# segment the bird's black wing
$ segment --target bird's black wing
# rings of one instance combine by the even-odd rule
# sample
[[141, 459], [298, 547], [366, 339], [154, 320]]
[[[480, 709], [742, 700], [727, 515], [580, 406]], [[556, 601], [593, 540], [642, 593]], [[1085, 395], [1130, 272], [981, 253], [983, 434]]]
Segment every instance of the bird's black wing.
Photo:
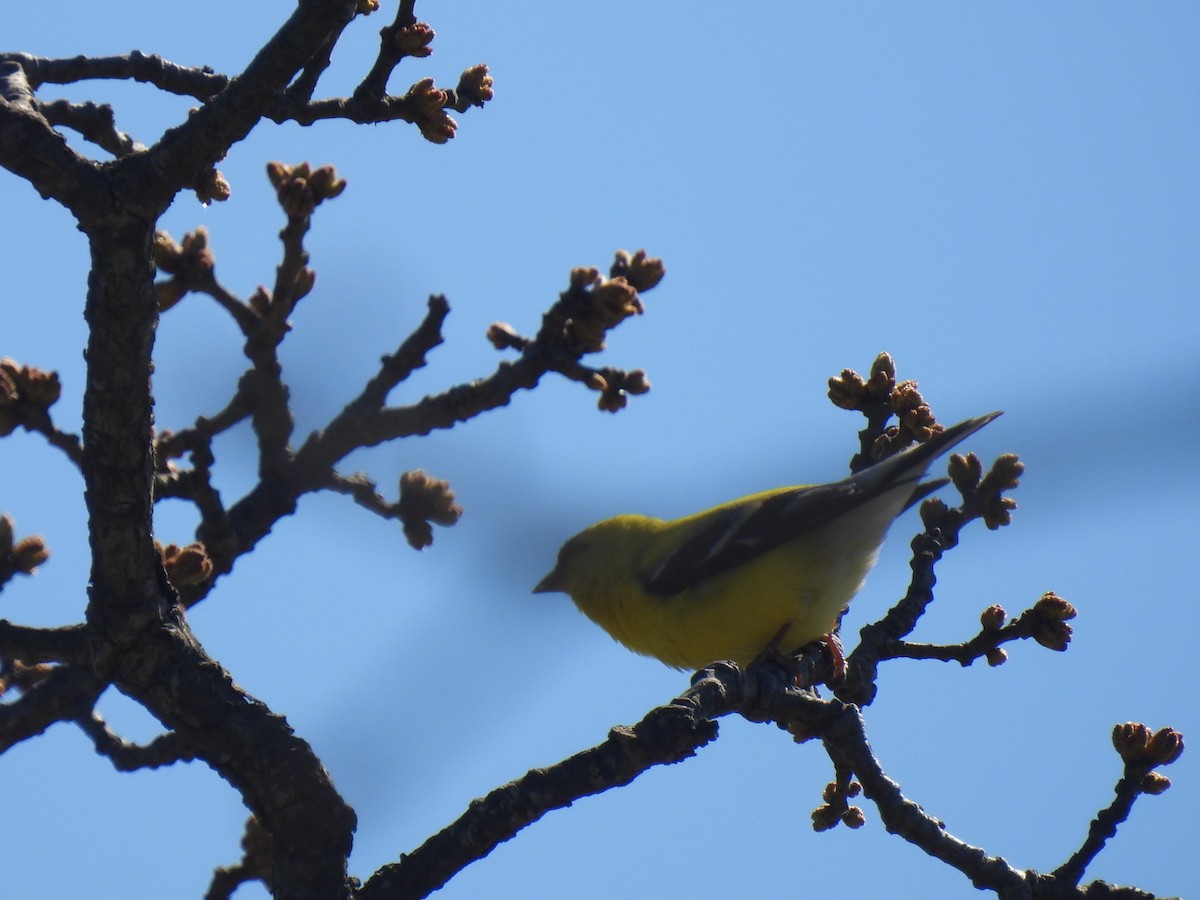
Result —
[[668, 596], [691, 587], [705, 579], [742, 564], [813, 529], [817, 528], [882, 493], [910, 483], [913, 491], [904, 508], [912, 505], [946, 483], [946, 479], [919, 483], [933, 460], [1001, 414], [997, 412], [964, 421], [931, 437], [928, 441], [895, 455], [841, 482], [784, 490], [752, 503], [738, 504], [716, 511], [707, 517], [703, 526], [674, 552], [642, 576], [643, 586], [652, 594]]
[[651, 593], [663, 596], [673, 594], [693, 586], [704, 579], [733, 568], [828, 522], [869, 497], [852, 479], [836, 483], [799, 488], [774, 494], [754, 503], [730, 507], [712, 514], [702, 527], [674, 552], [643, 577], [643, 585]]

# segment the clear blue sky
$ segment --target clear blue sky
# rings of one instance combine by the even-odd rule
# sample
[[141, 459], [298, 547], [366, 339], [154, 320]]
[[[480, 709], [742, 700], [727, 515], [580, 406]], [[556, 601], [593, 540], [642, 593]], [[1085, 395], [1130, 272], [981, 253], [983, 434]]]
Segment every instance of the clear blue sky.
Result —
[[[463, 67], [487, 61], [496, 79], [496, 101], [459, 118], [459, 136], [437, 148], [408, 126], [261, 126], [220, 166], [234, 185], [230, 202], [205, 209], [182, 196], [163, 221], [175, 238], [203, 223], [210, 229], [222, 280], [243, 295], [273, 278], [281, 219], [262, 169], [267, 160], [335, 162], [350, 188], [319, 211], [309, 243], [318, 289], [298, 309], [284, 355], [302, 435], [330, 418], [419, 320], [429, 293], [445, 292], [453, 306], [444, 345], [392, 399], [399, 403], [490, 372], [500, 358], [483, 337], [494, 319], [531, 334], [575, 265], [607, 266], [615, 249], [644, 247], [667, 262], [668, 278], [646, 298], [648, 313], [615, 331], [599, 364], [647, 368], [654, 390], [611, 417], [578, 385], [554, 380], [467, 425], [353, 457], [391, 493], [401, 470], [421, 467], [453, 483], [467, 514], [418, 555], [398, 532], [341, 498], [309, 498], [193, 615], [207, 649], [311, 741], [360, 819], [352, 870], [363, 877], [457, 817], [474, 796], [593, 744], [686, 688], [687, 677], [624, 651], [559, 597], [528, 594], [566, 535], [619, 510], [673, 516], [762, 488], [842, 476], [859, 422], [824, 399], [826, 378], [889, 349], [947, 422], [999, 408], [1008, 413], [969, 443], [984, 457], [1017, 451], [1028, 464], [1014, 526], [994, 534], [975, 527], [939, 568], [938, 600], [916, 639], [962, 640], [992, 602], [1015, 613], [1052, 588], [1079, 606], [1075, 643], [1065, 655], [1022, 643], [1000, 669], [895, 662], [885, 668], [869, 734], [887, 772], [956, 835], [1023, 866], [1049, 871], [1075, 850], [1120, 772], [1108, 733], [1121, 720], [1173, 726], [1200, 742], [1195, 561], [1200, 177], [1197, 118], [1199, 11], [1192, 3], [794, 3], [737, 7], [673, 2], [443, 4], [421, 1], [417, 12], [438, 31], [433, 57], [405, 62], [390, 85], [396, 93], [426, 74], [452, 86]], [[976, 893], [963, 878], [883, 830], [873, 809], [863, 830], [813, 834], [808, 819], [831, 770], [818, 746], [795, 747], [777, 729], [729, 720], [700, 756], [550, 815], [457, 877], [440, 898], [826, 895], [958, 898]], [[236, 861], [244, 811], [234, 791], [201, 764], [118, 776], [77, 731], [62, 725], [0, 758], [0, 803], [10, 822], [0, 854], [3, 896], [198, 897], [215, 866]], [[63, 374], [62, 424], [78, 428], [87, 247], [66, 216], [7, 174], [3, 177], [5, 321], [0, 353]], [[288, 3], [64, 3], [5, 22], [5, 48], [53, 56], [141, 51], [236, 73], [291, 7]], [[0, 616], [54, 625], [82, 618], [87, 570], [81, 480], [59, 455], [21, 434], [0, 443], [0, 506], [55, 553], [39, 577], [9, 585]], [[1161, 798], [1144, 798], [1089, 875], [1166, 894], [1200, 895], [1190, 843], [1200, 829], [1200, 755], [1194, 747], [1166, 772], [1176, 784]], [[222, 406], [243, 367], [237, 330], [215, 304], [193, 296], [163, 318], [156, 381], [159, 426], [177, 428]], [[187, 103], [136, 85], [93, 84], [67, 95], [115, 102], [120, 124], [146, 143], [185, 114]], [[904, 590], [910, 519], [901, 521], [846, 624], [850, 638]], [[360, 21], [336, 57], [329, 92], [346, 92], [373, 57], [382, 16]], [[219, 486], [230, 501], [253, 480], [250, 436], [239, 432], [220, 443]], [[111, 692], [101, 709], [127, 738], [150, 739], [158, 725]], [[159, 537], [185, 543], [194, 524], [183, 506], [160, 509]]]

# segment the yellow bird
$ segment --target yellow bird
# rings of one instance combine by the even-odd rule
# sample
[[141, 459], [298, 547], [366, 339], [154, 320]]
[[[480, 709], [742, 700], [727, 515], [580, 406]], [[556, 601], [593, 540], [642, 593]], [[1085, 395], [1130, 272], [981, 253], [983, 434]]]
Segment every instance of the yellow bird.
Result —
[[790, 654], [831, 633], [875, 561], [890, 524], [901, 513], [947, 481], [920, 482], [934, 460], [1001, 414], [994, 412], [953, 426], [842, 481], [825, 485], [784, 487], [753, 494], [671, 522], [639, 515], [621, 515], [599, 522], [571, 538], [561, 547], [555, 567], [534, 589], [534, 593], [563, 592], [570, 595], [580, 610], [626, 647], [678, 669], [695, 669], [724, 658], [746, 666], [766, 651]]

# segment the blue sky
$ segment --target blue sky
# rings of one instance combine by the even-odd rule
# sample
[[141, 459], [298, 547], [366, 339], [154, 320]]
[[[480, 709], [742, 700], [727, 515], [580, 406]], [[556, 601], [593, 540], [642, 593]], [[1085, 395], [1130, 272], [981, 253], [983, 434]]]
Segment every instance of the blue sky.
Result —
[[[391, 398], [398, 404], [490, 372], [501, 358], [483, 336], [495, 319], [531, 334], [576, 265], [607, 266], [618, 246], [663, 256], [669, 274], [596, 363], [647, 369], [654, 390], [611, 417], [578, 385], [554, 380], [457, 429], [358, 454], [350, 461], [392, 492], [400, 471], [422, 467], [452, 483], [467, 513], [418, 555], [398, 531], [339, 497], [310, 497], [192, 616], [207, 649], [311, 741], [360, 817], [352, 870], [363, 878], [457, 817], [474, 796], [593, 744], [686, 688], [687, 677], [624, 651], [558, 596], [529, 595], [563, 539], [593, 521], [624, 510], [672, 517], [765, 487], [842, 477], [859, 422], [824, 399], [826, 378], [889, 350], [946, 422], [1001, 408], [1007, 413], [968, 445], [986, 458], [1015, 451], [1028, 463], [1014, 526], [993, 534], [975, 527], [939, 567], [938, 601], [914, 638], [950, 642], [973, 634], [982, 608], [1000, 602], [1014, 614], [1052, 588], [1079, 607], [1075, 641], [1064, 655], [1021, 644], [1002, 668], [891, 663], [867, 722], [885, 771], [961, 839], [1046, 872], [1071, 855], [1119, 774], [1110, 727], [1131, 719], [1200, 736], [1193, 525], [1196, 505], [1200, 167], [1196, 105], [1200, 13], [1193, 4], [802, 3], [738, 9], [712, 4], [417, 4], [438, 33], [432, 58], [406, 61], [390, 84], [396, 93], [427, 74], [450, 86], [464, 67], [487, 61], [496, 79], [496, 101], [460, 117], [455, 141], [433, 147], [408, 126], [260, 126], [223, 163], [234, 198], [206, 209], [181, 196], [163, 222], [174, 236], [208, 226], [223, 282], [244, 295], [273, 278], [282, 221], [263, 171], [266, 160], [334, 162], [350, 187], [318, 212], [308, 245], [319, 283], [297, 311], [284, 354], [301, 437], [330, 418], [419, 320], [429, 293], [446, 293], [453, 307], [442, 348]], [[863, 830], [812, 834], [808, 818], [831, 771], [818, 746], [794, 746], [776, 729], [729, 720], [699, 756], [548, 816], [457, 877], [438, 897], [752, 896], [780, 890], [945, 898], [974, 895], [966, 880], [883, 831], [871, 807]], [[202, 765], [117, 776], [78, 732], [61, 725], [0, 760], [0, 807], [21, 813], [0, 851], [0, 893], [15, 896], [198, 896], [215, 866], [235, 862], [244, 810], [233, 790]], [[78, 428], [87, 246], [66, 215], [5, 175], [5, 326], [0, 354], [62, 373], [61, 425]], [[143, 51], [236, 73], [291, 7], [286, 3], [64, 3], [52, 20], [32, 13], [5, 25], [6, 48], [53, 56]], [[87, 573], [81, 481], [65, 460], [24, 434], [0, 442], [0, 506], [55, 553], [38, 577], [8, 586], [0, 615], [30, 624], [81, 620]], [[1194, 749], [1166, 771], [1175, 786], [1142, 802], [1088, 875], [1169, 895], [1199, 893], [1184, 836], [1200, 832], [1200, 770]], [[213, 303], [194, 296], [164, 316], [155, 381], [159, 427], [176, 428], [220, 407], [244, 367], [236, 328]], [[102, 83], [42, 94], [113, 101], [121, 125], [146, 143], [185, 114], [187, 103], [140, 86]], [[849, 638], [904, 590], [911, 518], [900, 521], [846, 623]], [[346, 93], [373, 57], [382, 17], [360, 20], [339, 51], [326, 93]], [[239, 431], [218, 444], [220, 490], [231, 501], [253, 481], [252, 440]], [[158, 725], [111, 692], [100, 707], [125, 737], [148, 740]], [[163, 540], [187, 541], [195, 524], [183, 506], [163, 505], [156, 526]]]

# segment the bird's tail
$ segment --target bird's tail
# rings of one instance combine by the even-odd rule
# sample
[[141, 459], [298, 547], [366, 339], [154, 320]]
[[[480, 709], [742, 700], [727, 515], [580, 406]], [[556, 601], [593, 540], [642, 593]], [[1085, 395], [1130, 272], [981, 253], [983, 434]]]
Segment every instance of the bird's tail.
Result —
[[[864, 491], [872, 492], [889, 487], [907, 479], [918, 482], [934, 460], [1001, 415], [1003, 411], [996, 411], [982, 416], [966, 420], [932, 436], [929, 440], [885, 459], [852, 477]], [[905, 508], [914, 504], [947, 483], [946, 478], [915, 486], [913, 494]]]

